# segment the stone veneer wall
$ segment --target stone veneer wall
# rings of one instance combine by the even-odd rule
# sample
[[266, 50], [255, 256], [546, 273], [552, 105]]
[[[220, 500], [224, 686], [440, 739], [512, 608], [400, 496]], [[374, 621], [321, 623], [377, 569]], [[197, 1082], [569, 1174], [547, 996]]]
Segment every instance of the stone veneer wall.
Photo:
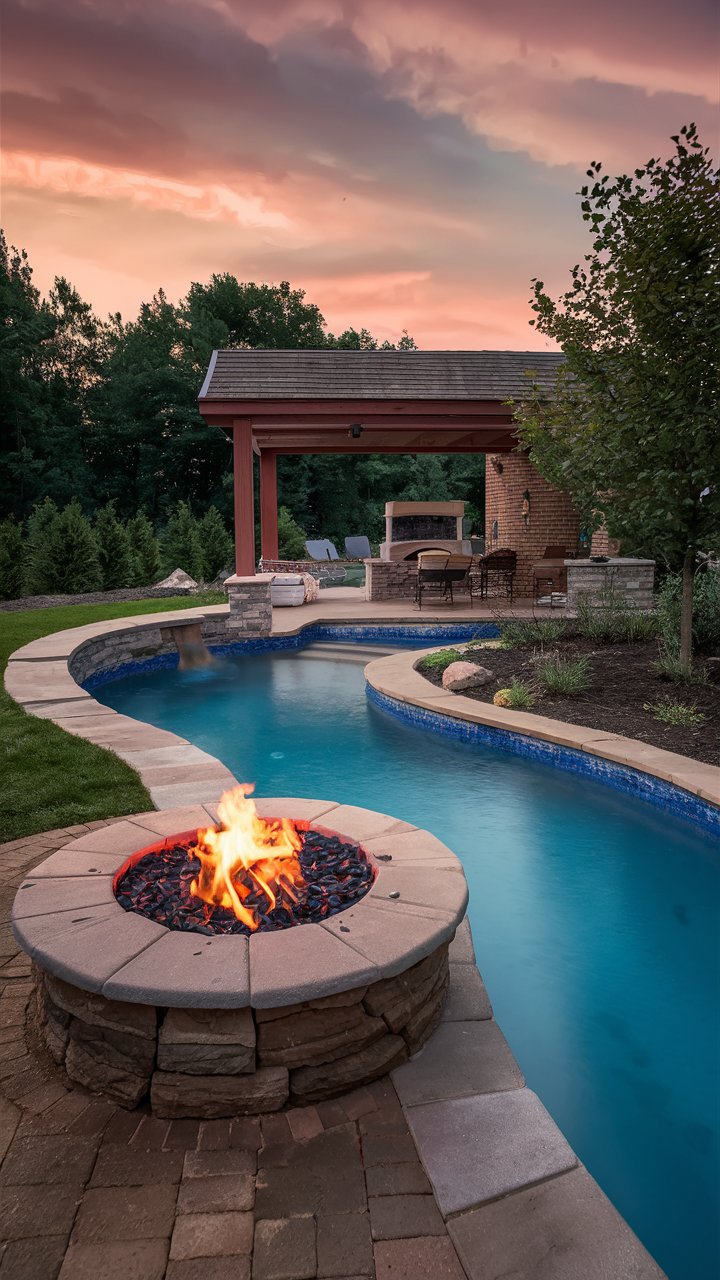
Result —
[[[84, 642], [69, 659], [68, 668], [72, 677], [78, 684], [82, 684], [95, 673], [163, 654], [171, 655], [178, 651], [172, 632], [176, 623], [159, 621], [156, 625], [144, 625], [116, 630]], [[235, 638], [229, 631], [229, 620], [226, 614], [202, 617], [202, 633], [205, 643], [209, 645], [225, 643]], [[192, 620], [186, 615], [179, 615], [187, 620]], [[195, 621], [201, 621], [196, 614]]]
[[[579, 542], [580, 520], [568, 496], [545, 481], [522, 453], [486, 456], [485, 533], [487, 553], [502, 548], [509, 548], [517, 552], [517, 571], [514, 584], [515, 598], [531, 597], [533, 592], [533, 565], [542, 558], [548, 545], [563, 545], [570, 551], [576, 550]], [[530, 518], [526, 529], [522, 516], [523, 495], [527, 489], [530, 493]], [[492, 526], [496, 520], [498, 525], [498, 537], [492, 540]], [[503, 468], [500, 475], [495, 468], [495, 463]]]
[[277, 1110], [288, 1104], [301, 1106], [337, 1096], [383, 1076], [417, 1051], [438, 1025], [449, 982], [447, 942], [399, 976], [292, 1006], [264, 1009], [161, 1009], [153, 1006], [112, 1000], [79, 989], [33, 965], [38, 1025], [43, 1039], [56, 1064], [63, 1066], [70, 1079], [131, 1109], [149, 1096], [154, 1114], [169, 1118], [215, 1118]]
[[592, 600], [597, 599], [599, 593], [612, 589], [625, 603], [641, 610], [651, 610], [654, 605], [653, 591], [655, 562], [651, 560], [617, 558], [603, 564], [593, 563], [590, 559], [566, 561], [567, 575], [567, 609], [572, 612], [577, 609], [578, 597], [582, 596]]
[[272, 607], [270, 595], [270, 587], [274, 574], [264, 573], [243, 578], [235, 575], [227, 579], [224, 584], [227, 589], [230, 613], [228, 625], [234, 639], [249, 636], [269, 635], [272, 630]]
[[366, 568], [365, 599], [369, 601], [382, 600], [394, 600], [400, 598], [414, 599], [416, 589], [417, 573], [417, 561], [388, 561], [377, 559], [364, 561]]

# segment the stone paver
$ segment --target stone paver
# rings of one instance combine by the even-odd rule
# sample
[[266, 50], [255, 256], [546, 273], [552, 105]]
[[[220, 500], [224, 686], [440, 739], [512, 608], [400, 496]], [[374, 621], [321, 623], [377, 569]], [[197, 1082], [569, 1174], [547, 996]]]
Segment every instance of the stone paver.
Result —
[[255, 1228], [252, 1275], [254, 1280], [314, 1280], [317, 1274], [316, 1223], [311, 1215], [277, 1219], [263, 1219], [258, 1221]]
[[376, 1280], [467, 1280], [451, 1242], [448, 1238], [421, 1237], [413, 1240], [398, 1240], [377, 1242], [374, 1252]]
[[470, 1280], [494, 1280], [511, 1276], [516, 1280], [607, 1280], [611, 1277], [626, 1280], [662, 1280], [663, 1273], [584, 1169], [577, 1169], [557, 1178], [451, 1219], [449, 1229]]
[[408, 1108], [410, 1123], [421, 1158], [427, 1170], [440, 1208], [445, 1216], [459, 1212], [555, 1175], [576, 1166], [576, 1157], [538, 1098], [527, 1088], [435, 1103]]

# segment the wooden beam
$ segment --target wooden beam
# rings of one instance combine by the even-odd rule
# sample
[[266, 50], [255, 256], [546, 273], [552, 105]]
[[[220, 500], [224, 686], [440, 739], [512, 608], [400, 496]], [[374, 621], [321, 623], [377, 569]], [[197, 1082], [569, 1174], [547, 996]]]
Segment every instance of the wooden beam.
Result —
[[238, 418], [233, 425], [234, 505], [234, 522], [236, 561], [236, 574], [240, 576], [253, 576], [255, 572], [253, 465], [252, 423]]
[[472, 400], [461, 398], [450, 400], [405, 400], [401, 401], [360, 399], [276, 399], [250, 401], [202, 399], [198, 401], [199, 412], [204, 416], [225, 415], [232, 417], [242, 416], [257, 420], [269, 417], [289, 417], [297, 421], [304, 415], [316, 420], [334, 416], [346, 420], [363, 422], [380, 415], [392, 420], [411, 417], [471, 415], [476, 417], [495, 416], [510, 417], [510, 409], [500, 400]]
[[260, 495], [261, 517], [261, 553], [264, 560], [278, 560], [278, 519], [277, 496], [277, 470], [276, 455], [274, 451], [265, 449], [260, 452]]

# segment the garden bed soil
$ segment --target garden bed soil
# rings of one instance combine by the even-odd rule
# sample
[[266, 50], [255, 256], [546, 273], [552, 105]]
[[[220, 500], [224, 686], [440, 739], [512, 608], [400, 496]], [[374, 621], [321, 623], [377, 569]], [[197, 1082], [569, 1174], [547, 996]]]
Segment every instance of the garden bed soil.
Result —
[[[586, 655], [589, 660], [590, 688], [576, 698], [551, 694], [538, 689], [534, 671], [534, 651], [530, 646], [507, 650], [491, 647], [469, 650], [462, 653], [463, 660], [478, 662], [493, 672], [493, 680], [486, 685], [463, 691], [462, 696], [491, 704], [497, 690], [507, 687], [513, 678], [532, 685], [536, 700], [530, 711], [543, 716], [636, 739], [656, 747], [720, 766], [720, 684], [698, 685], [679, 684], [659, 678], [650, 668], [658, 653], [656, 641], [634, 644], [599, 644], [579, 638], [560, 642], [552, 649], [568, 657]], [[679, 703], [696, 707], [706, 718], [701, 725], [690, 727], [675, 726], [656, 720], [643, 705], [663, 702], [668, 696]], [[419, 671], [434, 685], [442, 686], [442, 670]]]

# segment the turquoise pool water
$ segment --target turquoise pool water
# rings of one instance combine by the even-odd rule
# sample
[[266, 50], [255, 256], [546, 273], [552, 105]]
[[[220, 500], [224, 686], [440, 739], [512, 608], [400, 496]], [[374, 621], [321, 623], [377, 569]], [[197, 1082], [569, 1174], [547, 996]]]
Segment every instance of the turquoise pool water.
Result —
[[470, 886], [470, 916], [479, 963], [500, 1024], [532, 1088], [536, 1090], [585, 1164], [673, 1280], [715, 1280], [720, 1271], [720, 1121], [717, 1092], [720, 1075], [718, 908], [720, 901], [720, 857], [716, 839], [656, 808], [632, 801], [603, 784], [480, 746], [461, 743], [402, 724], [366, 701], [362, 666], [278, 652], [225, 659], [211, 672], [160, 671], [131, 677], [95, 689], [98, 700], [138, 719], [173, 730], [221, 758], [239, 779], [256, 781], [257, 793], [322, 797], [380, 809], [433, 831], [461, 856]]

